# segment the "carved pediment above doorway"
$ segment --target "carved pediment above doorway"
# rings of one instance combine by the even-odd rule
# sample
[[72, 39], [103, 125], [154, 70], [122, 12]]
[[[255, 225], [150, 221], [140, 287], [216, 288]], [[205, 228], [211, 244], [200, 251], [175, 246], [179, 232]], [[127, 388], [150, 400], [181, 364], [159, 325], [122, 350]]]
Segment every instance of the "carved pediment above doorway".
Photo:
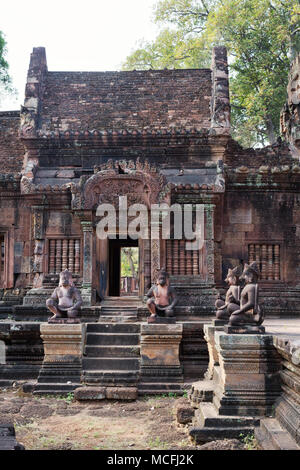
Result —
[[109, 161], [105, 164], [99, 167], [94, 168], [95, 173], [90, 177], [83, 176], [79, 183], [71, 185], [72, 199], [72, 209], [95, 210], [99, 204], [108, 203], [118, 206], [119, 201], [119, 196], [127, 196], [128, 205], [139, 203], [150, 207], [151, 204], [162, 202], [169, 202], [171, 188], [166, 179], [159, 171], [156, 167], [150, 167], [149, 162], [141, 163], [139, 160], [135, 161], [114, 161], [116, 162]]

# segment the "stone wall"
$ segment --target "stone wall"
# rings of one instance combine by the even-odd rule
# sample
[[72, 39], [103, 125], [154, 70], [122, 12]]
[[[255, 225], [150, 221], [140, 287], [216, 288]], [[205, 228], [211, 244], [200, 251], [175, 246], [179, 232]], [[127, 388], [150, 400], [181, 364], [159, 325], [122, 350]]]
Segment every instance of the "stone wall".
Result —
[[282, 358], [282, 369], [280, 373], [282, 393], [275, 405], [275, 417], [279, 422], [289, 433], [299, 446], [300, 444], [300, 341], [296, 339], [292, 339], [288, 340], [279, 336], [274, 336], [273, 343]]
[[21, 142], [18, 137], [18, 133], [20, 121], [20, 113], [17, 111], [9, 111], [7, 112], [0, 112], [0, 174], [8, 174], [6, 173], [17, 174], [22, 170], [23, 161], [25, 150]]
[[0, 365], [0, 386], [10, 386], [14, 381], [33, 380], [37, 378], [43, 360], [44, 352], [42, 340], [40, 336], [40, 324], [36, 322], [35, 323], [25, 322], [4, 322], [0, 324], [0, 340], [4, 342], [6, 351], [5, 363]]

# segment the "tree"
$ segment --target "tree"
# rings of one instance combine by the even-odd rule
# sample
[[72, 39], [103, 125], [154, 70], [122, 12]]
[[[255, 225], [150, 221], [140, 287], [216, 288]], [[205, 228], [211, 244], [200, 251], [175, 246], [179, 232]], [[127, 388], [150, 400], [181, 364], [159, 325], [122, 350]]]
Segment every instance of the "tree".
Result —
[[3, 33], [0, 30], [0, 97], [2, 93], [8, 92], [12, 92], [13, 90], [11, 86], [11, 79], [8, 72], [9, 65], [8, 64], [5, 57], [6, 57], [7, 50], [6, 41]]
[[210, 61], [211, 49], [214, 45], [222, 44], [227, 47], [229, 56], [233, 135], [242, 144], [246, 146], [257, 144], [274, 143], [279, 135], [279, 120], [280, 110], [285, 100], [289, 67], [291, 59], [300, 49], [300, 33], [299, 23], [300, 7], [299, 0], [160, 0], [156, 5], [154, 13], [154, 21], [163, 27], [157, 39], [152, 43], [141, 43], [139, 48], [125, 60], [124, 69], [165, 68], [196, 68], [207, 67]]
[[124, 277], [128, 276], [133, 278], [136, 279], [138, 275], [138, 249], [136, 248], [124, 247], [121, 250], [121, 276]]

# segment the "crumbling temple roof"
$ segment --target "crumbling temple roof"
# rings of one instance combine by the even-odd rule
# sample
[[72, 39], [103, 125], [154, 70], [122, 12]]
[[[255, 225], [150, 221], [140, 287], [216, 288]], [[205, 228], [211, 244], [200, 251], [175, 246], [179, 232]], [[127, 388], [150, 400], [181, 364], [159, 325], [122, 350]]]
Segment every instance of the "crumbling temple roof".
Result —
[[108, 72], [56, 72], [48, 71], [45, 48], [33, 48], [28, 72], [24, 105], [21, 111], [21, 137], [26, 138], [41, 136], [51, 136], [51, 133], [118, 132], [122, 131], [131, 132], [171, 131], [176, 128], [187, 131], [197, 131], [214, 128], [221, 128], [220, 133], [228, 133], [230, 126], [230, 111], [228, 81], [227, 53], [224, 47], [215, 48], [213, 52], [212, 69], [191, 69]]
[[194, 128], [210, 127], [211, 74], [211, 70], [204, 69], [200, 70], [157, 70], [121, 72], [46, 72], [39, 127], [44, 131], [88, 130], [149, 129], [169, 129], [173, 127]]

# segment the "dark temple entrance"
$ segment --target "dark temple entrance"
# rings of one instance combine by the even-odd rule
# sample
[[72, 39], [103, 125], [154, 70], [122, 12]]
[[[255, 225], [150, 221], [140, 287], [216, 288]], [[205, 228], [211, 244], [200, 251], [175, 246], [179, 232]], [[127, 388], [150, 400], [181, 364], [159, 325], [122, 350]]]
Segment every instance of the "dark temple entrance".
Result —
[[138, 287], [139, 273], [139, 255], [138, 240], [127, 239], [123, 240], [118, 239], [114, 240], [109, 240], [109, 296], [119, 297], [120, 296], [134, 296], [138, 295], [139, 285]]

